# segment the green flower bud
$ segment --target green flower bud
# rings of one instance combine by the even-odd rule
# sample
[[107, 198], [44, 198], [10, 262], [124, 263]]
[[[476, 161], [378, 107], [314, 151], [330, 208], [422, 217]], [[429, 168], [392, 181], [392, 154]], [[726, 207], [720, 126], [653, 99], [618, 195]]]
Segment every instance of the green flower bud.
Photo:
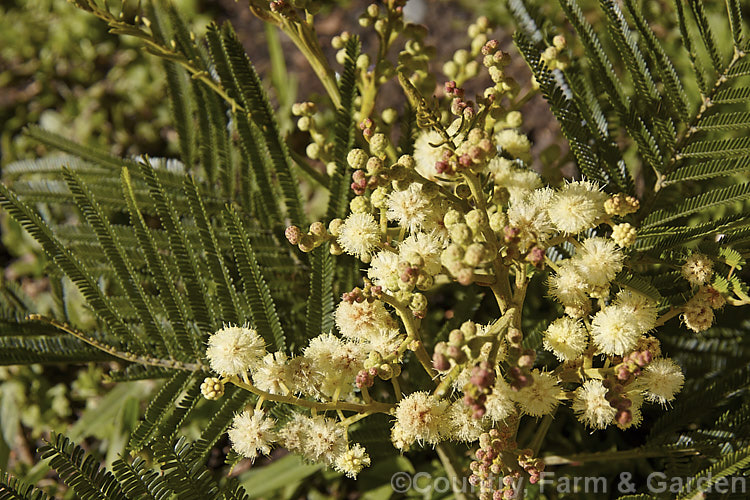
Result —
[[366, 12], [368, 16], [372, 18], [376, 18], [379, 17], [380, 11], [379, 7], [377, 4], [373, 3], [368, 6]]
[[343, 249], [337, 242], [333, 241], [334, 242], [331, 242], [329, 250], [332, 255], [337, 256], [342, 254], [343, 253]]
[[370, 65], [370, 59], [369, 55], [365, 54], [360, 54], [357, 58], [356, 63], [356, 67], [361, 70], [367, 70], [367, 69]]
[[[463, 331], [458, 329], [455, 329], [450, 332], [449, 337], [448, 343], [453, 346], [460, 347], [465, 343], [465, 335]], [[476, 328], [473, 333], [469, 336], [472, 336], [476, 332]], [[464, 325], [469, 322], [467, 322], [462, 325], [462, 330]]]
[[356, 148], [350, 151], [347, 156], [347, 162], [352, 169], [357, 170], [363, 170], [368, 160], [368, 155], [364, 150]]
[[337, 170], [337, 166], [335, 162], [330, 162], [326, 163], [326, 171], [327, 175], [331, 176], [335, 175], [335, 174]]
[[467, 249], [465, 253], [463, 261], [470, 267], [475, 267], [479, 266], [483, 259], [486, 254], [485, 248], [482, 243], [472, 243]]
[[313, 236], [320, 237], [325, 236], [327, 232], [326, 231], [325, 226], [322, 222], [316, 221], [311, 224], [309, 231]]
[[372, 19], [369, 17], [363, 14], [358, 17], [358, 24], [363, 27], [368, 27], [372, 25]]
[[372, 154], [377, 156], [384, 157], [386, 156], [386, 152], [389, 142], [386, 136], [382, 133], [374, 134], [370, 140], [370, 150]]
[[420, 272], [417, 279], [416, 285], [419, 290], [427, 290], [431, 289], [434, 285], [434, 278], [431, 276], [423, 272]]
[[505, 120], [509, 127], [513, 128], [517, 128], [521, 127], [523, 120], [522, 114], [518, 111], [510, 111], [506, 116]]
[[298, 119], [297, 124], [298, 129], [304, 132], [304, 131], [308, 131], [310, 128], [311, 122], [311, 118], [307, 116], [303, 116]]
[[383, 162], [380, 158], [376, 157], [370, 157], [366, 164], [366, 171], [368, 175], [375, 175], [379, 173], [383, 168]]
[[370, 204], [366, 197], [362, 196], [355, 196], [350, 203], [350, 211], [353, 213], [366, 213], [370, 212]]
[[449, 228], [455, 224], [459, 223], [463, 221], [463, 217], [461, 213], [454, 209], [449, 209], [446, 213], [444, 217], [444, 224], [446, 228]]
[[464, 49], [458, 49], [454, 54], [453, 59], [458, 65], [463, 66], [467, 64], [471, 58], [471, 57], [468, 51]]
[[472, 241], [473, 237], [472, 231], [468, 225], [463, 223], [459, 223], [453, 225], [449, 230], [451, 238], [454, 242], [460, 245], [468, 245]]
[[505, 213], [499, 211], [492, 214], [489, 219], [489, 224], [491, 229], [496, 233], [501, 233], [507, 224], [507, 217]]
[[314, 238], [310, 235], [303, 235], [300, 242], [298, 246], [301, 251], [306, 253], [312, 251], [315, 247], [315, 242]]
[[347, 56], [346, 50], [345, 49], [341, 49], [336, 53], [335, 58], [336, 62], [343, 66], [346, 62]]
[[382, 187], [378, 187], [372, 192], [370, 197], [370, 201], [373, 207], [381, 209], [385, 209], [387, 205], [388, 196], [388, 192], [386, 188]]
[[443, 64], [442, 70], [445, 75], [450, 79], [454, 79], [457, 77], [459, 69], [457, 64], [451, 60]]
[[397, 121], [398, 117], [398, 112], [393, 108], [386, 108], [381, 114], [381, 118], [386, 125], [391, 125]]
[[335, 237], [338, 237], [339, 235], [340, 230], [343, 224], [343, 220], [339, 218], [336, 218], [330, 221], [328, 229], [329, 233]]
[[402, 165], [408, 169], [414, 169], [416, 166], [416, 162], [413, 156], [409, 155], [402, 155], [398, 160], [398, 164]]
[[477, 61], [469, 61], [465, 67], [465, 74], [467, 78], [473, 78], [479, 74], [480, 66]]
[[320, 150], [321, 150], [320, 146], [316, 143], [315, 144], [314, 142], [309, 144], [306, 148], [306, 153], [309, 158], [314, 159], [314, 160], [319, 158]]
[[409, 307], [412, 311], [418, 312], [426, 310], [428, 305], [428, 301], [424, 294], [418, 293], [413, 294]]
[[565, 37], [562, 35], [556, 35], [553, 39], [553, 46], [560, 51], [561, 51], [567, 47], [567, 43]]
[[465, 219], [467, 225], [471, 228], [474, 233], [479, 233], [481, 228], [483, 224], [487, 222], [487, 217], [486, 212], [479, 209], [474, 209], [467, 213]]
[[486, 34], [480, 33], [473, 37], [471, 43], [471, 53], [475, 55], [480, 55], [481, 49], [485, 44], [487, 42], [488, 38]]
[[378, 367], [378, 365], [382, 364], [383, 360], [382, 355], [378, 352], [373, 350], [369, 353], [364, 365], [364, 368], [367, 369]]

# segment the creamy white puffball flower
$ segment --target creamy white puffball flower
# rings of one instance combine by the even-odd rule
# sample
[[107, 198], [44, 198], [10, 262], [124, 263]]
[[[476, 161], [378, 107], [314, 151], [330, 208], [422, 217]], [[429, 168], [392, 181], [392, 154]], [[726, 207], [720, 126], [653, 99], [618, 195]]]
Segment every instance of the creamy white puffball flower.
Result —
[[566, 308], [566, 314], [576, 317], [579, 317], [588, 312], [590, 308], [590, 301], [587, 292], [587, 284], [580, 274], [580, 273], [570, 260], [565, 260], [560, 263], [556, 273], [549, 277], [548, 284], [549, 290], [552, 296]]
[[394, 322], [381, 301], [377, 300], [370, 302], [366, 300], [361, 302], [353, 302], [341, 301], [338, 305], [335, 314], [335, 319], [336, 325], [340, 333], [345, 337], [357, 340], [367, 340], [381, 329], [392, 327]]
[[559, 379], [553, 374], [536, 369], [531, 372], [533, 383], [521, 389], [513, 394], [514, 399], [524, 413], [536, 417], [552, 413], [559, 403], [559, 399], [564, 394], [559, 386]]
[[367, 272], [374, 285], [382, 287], [386, 291], [399, 291], [400, 274], [399, 265], [400, 260], [399, 255], [394, 252], [384, 250], [377, 253], [372, 259]]
[[372, 254], [376, 249], [380, 242], [380, 228], [374, 217], [368, 213], [353, 213], [346, 218], [341, 226], [337, 240], [339, 244], [346, 253], [353, 255], [361, 259], [369, 260]]
[[345, 428], [335, 420], [326, 418], [321, 415], [310, 417], [298, 414], [280, 429], [278, 434], [280, 443], [291, 452], [301, 455], [311, 461], [324, 463], [331, 466], [338, 457], [345, 453], [348, 447]]
[[266, 418], [264, 412], [260, 411], [251, 412], [246, 411], [236, 414], [231, 425], [227, 432], [233, 448], [237, 453], [247, 458], [254, 459], [260, 454], [267, 455], [270, 453], [272, 445], [277, 439], [276, 433], [274, 432], [275, 420], [270, 418]]
[[[443, 137], [435, 130], [427, 130], [419, 134], [414, 144], [414, 152], [413, 156], [416, 164], [415, 169], [422, 176], [432, 181], [436, 181], [440, 175], [435, 168], [435, 164], [442, 159], [442, 155], [443, 147], [435, 147], [431, 144], [439, 144], [444, 141]], [[461, 119], [456, 119], [446, 130], [451, 136], [457, 132], [461, 124]], [[459, 134], [455, 139], [456, 144], [464, 141], [464, 134]]]
[[530, 143], [528, 137], [513, 129], [506, 129], [499, 132], [495, 135], [495, 141], [499, 148], [500, 148], [505, 152], [516, 158], [518, 158], [526, 162], [530, 161]]
[[534, 190], [542, 187], [542, 182], [538, 174], [532, 171], [519, 168], [514, 165], [513, 162], [500, 156], [496, 156], [488, 163], [488, 168], [493, 175], [494, 185], [504, 188], [508, 191], [510, 204], [518, 203], [525, 197]]
[[442, 268], [441, 261], [441, 254], [445, 245], [443, 240], [433, 233], [418, 232], [411, 235], [403, 240], [399, 246], [399, 254], [402, 260], [406, 261], [410, 265], [418, 266], [426, 273], [432, 276], [439, 274]]
[[580, 387], [575, 392], [572, 407], [579, 420], [588, 427], [594, 429], [603, 429], [612, 423], [616, 415], [617, 411], [605, 398], [608, 391], [599, 380], [588, 380]]
[[271, 394], [277, 394], [282, 395], [287, 394], [287, 389], [291, 390], [290, 386], [293, 386], [292, 378], [288, 368], [289, 362], [287, 355], [282, 350], [274, 353], [270, 353], [265, 356], [262, 361], [252, 373], [253, 382], [258, 389], [265, 391]]
[[691, 285], [696, 286], [703, 285], [710, 279], [713, 274], [713, 261], [705, 255], [700, 253], [695, 253], [690, 255], [681, 269], [683, 276], [689, 281]]
[[624, 355], [633, 350], [642, 334], [638, 324], [634, 319], [631, 309], [616, 305], [611, 305], [596, 313], [592, 321], [591, 333], [594, 344], [604, 353], [610, 355]]
[[578, 251], [572, 260], [581, 277], [587, 282], [592, 289], [608, 288], [610, 283], [621, 270], [623, 266], [624, 256], [613, 241], [600, 237], [592, 237], [583, 241]]
[[605, 215], [604, 202], [608, 199], [608, 195], [600, 191], [597, 185], [589, 181], [577, 181], [566, 184], [560, 191], [555, 193], [548, 207], [548, 211], [551, 222], [561, 231], [568, 234], [577, 234], [593, 226], [598, 218]]
[[363, 345], [364, 349], [367, 351], [374, 351], [385, 357], [398, 350], [404, 337], [404, 335], [396, 328], [382, 328], [371, 335]]
[[214, 333], [209, 339], [206, 354], [212, 370], [223, 376], [242, 376], [259, 364], [266, 353], [265, 348], [265, 343], [256, 330], [247, 327], [227, 326]]
[[389, 196], [387, 202], [387, 211], [386, 213], [388, 220], [397, 222], [411, 233], [421, 230], [426, 222], [430, 218], [433, 207], [433, 201], [423, 193], [421, 184], [415, 182], [410, 184], [407, 189], [399, 191], [393, 191]]
[[450, 427], [448, 433], [448, 437], [452, 440], [469, 443], [478, 440], [481, 434], [486, 431], [485, 426], [482, 419], [473, 418], [473, 410], [461, 400], [456, 400], [451, 403], [448, 409], [447, 417]]
[[555, 192], [548, 188], [542, 188], [533, 191], [521, 201], [510, 205], [507, 212], [509, 225], [519, 230], [519, 245], [522, 250], [526, 250], [536, 243], [545, 241], [548, 237], [552, 235], [554, 229], [549, 218], [547, 211], [547, 206]]
[[647, 365], [638, 379], [638, 382], [646, 389], [645, 396], [648, 401], [658, 403], [662, 405], [674, 400], [675, 396], [681, 389], [684, 383], [684, 376], [679, 366], [668, 358], [661, 358], [653, 361]]
[[450, 427], [447, 418], [448, 402], [437, 398], [426, 391], [412, 393], [401, 400], [398, 405], [395, 412], [396, 420], [392, 434], [394, 445], [403, 450], [416, 441], [436, 445], [444, 436]]
[[631, 319], [640, 333], [645, 333], [655, 328], [658, 314], [657, 306], [655, 302], [649, 298], [641, 294], [628, 290], [622, 290], [617, 294], [614, 304], [628, 311], [631, 315]]
[[364, 447], [357, 443], [356, 443], [335, 459], [334, 466], [335, 469], [340, 472], [351, 478], [356, 478], [356, 477], [362, 469], [369, 466], [371, 462], [370, 458]]
[[494, 386], [492, 393], [488, 395], [485, 404], [486, 413], [485, 416], [494, 423], [501, 422], [516, 411], [516, 407], [513, 398], [513, 391], [503, 378], [498, 377]]
[[316, 371], [322, 374], [321, 382], [318, 388], [324, 395], [331, 397], [338, 391], [340, 395], [345, 396], [353, 390], [357, 373], [364, 368], [364, 364], [367, 354], [362, 344], [353, 342], [346, 342], [330, 334], [324, 334], [312, 339], [304, 351], [304, 356], [311, 361]]
[[561, 361], [568, 361], [577, 359], [583, 352], [586, 348], [588, 344], [587, 340], [588, 334], [581, 321], [568, 317], [561, 317], [550, 324], [544, 334], [544, 348], [551, 352]]

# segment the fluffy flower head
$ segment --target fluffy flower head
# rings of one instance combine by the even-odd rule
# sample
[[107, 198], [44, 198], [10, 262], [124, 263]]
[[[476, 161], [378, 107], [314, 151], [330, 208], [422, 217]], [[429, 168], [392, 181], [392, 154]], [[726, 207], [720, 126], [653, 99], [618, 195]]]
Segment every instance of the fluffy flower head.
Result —
[[400, 191], [394, 191], [389, 195], [387, 203], [387, 213], [388, 220], [397, 222], [411, 233], [413, 233], [422, 229], [427, 220], [430, 219], [432, 210], [432, 200], [423, 194], [421, 184], [417, 183], [411, 183], [407, 189]]
[[214, 333], [208, 340], [208, 347], [206, 353], [211, 369], [223, 376], [243, 375], [249, 370], [253, 369], [265, 355], [265, 343], [256, 330], [247, 327], [227, 326]]
[[607, 198], [606, 194], [601, 192], [594, 183], [587, 181], [576, 181], [567, 184], [554, 195], [548, 208], [550, 220], [560, 231], [570, 234], [576, 234], [593, 226], [597, 218], [605, 215], [604, 204]]
[[573, 259], [576, 268], [581, 276], [588, 284], [593, 289], [604, 288], [608, 288], [610, 283], [621, 270], [623, 266], [624, 256], [613, 241], [600, 237], [592, 237], [583, 241], [580, 249]]
[[670, 358], [659, 358], [647, 365], [638, 380], [646, 389], [645, 395], [647, 400], [665, 405], [674, 399], [676, 394], [680, 391], [684, 383], [684, 376], [679, 366], [674, 363]]
[[343, 336], [351, 339], [362, 340], [366, 340], [383, 328], [392, 326], [393, 320], [385, 309], [382, 302], [378, 300], [370, 302], [365, 300], [361, 302], [353, 302], [341, 301], [337, 307], [335, 315], [336, 326]]
[[633, 322], [640, 333], [645, 333], [653, 329], [656, 324], [658, 313], [656, 303], [648, 297], [629, 290], [622, 290], [616, 295], [615, 304], [629, 312]]
[[613, 422], [617, 411], [605, 398], [608, 391], [599, 380], [588, 380], [580, 387], [575, 392], [575, 396], [572, 405], [573, 409], [580, 421], [590, 428], [595, 429], [604, 429]]
[[517, 203], [523, 200], [528, 194], [537, 189], [542, 187], [542, 182], [538, 174], [530, 170], [525, 170], [517, 167], [509, 160], [498, 155], [489, 162], [488, 167], [494, 177], [494, 182], [496, 186], [501, 187], [507, 190], [509, 195], [509, 200], [511, 204]]
[[239, 454], [247, 458], [254, 459], [260, 454], [266, 455], [270, 453], [272, 444], [278, 439], [273, 429], [275, 424], [274, 420], [270, 418], [266, 418], [264, 412], [260, 411], [250, 412], [245, 411], [235, 416], [231, 425], [227, 432], [232, 444], [232, 448]]
[[401, 259], [412, 265], [418, 266], [431, 276], [437, 275], [441, 270], [441, 254], [444, 246], [443, 242], [436, 234], [420, 232], [413, 234], [402, 241], [399, 246], [399, 252]]
[[563, 317], [554, 321], [546, 330], [544, 336], [544, 348], [551, 352], [561, 361], [575, 360], [581, 355], [588, 345], [587, 339], [588, 335], [586, 330], [580, 320], [573, 319], [568, 317]]
[[559, 380], [555, 375], [535, 369], [532, 372], [533, 383], [521, 389], [513, 394], [515, 400], [523, 412], [531, 416], [542, 416], [550, 413], [556, 408], [559, 403], [559, 399], [562, 395], [562, 391], [559, 386]]
[[352, 391], [357, 373], [364, 368], [364, 361], [366, 357], [366, 352], [361, 344], [352, 342], [346, 342], [330, 334], [323, 334], [311, 340], [308, 346], [304, 351], [304, 356], [311, 361], [316, 370], [323, 375], [319, 390], [328, 397], [332, 397], [338, 390], [340, 394], [345, 395]]
[[686, 261], [681, 270], [684, 277], [694, 286], [703, 285], [710, 279], [713, 274], [713, 262], [710, 258], [703, 254], [697, 253], [693, 253]]
[[351, 478], [355, 478], [362, 469], [370, 465], [371, 461], [369, 456], [364, 448], [360, 444], [356, 443], [342, 454], [337, 457], [334, 463], [334, 468], [338, 471], [346, 475]]
[[611, 305], [596, 313], [593, 319], [591, 332], [594, 343], [604, 354], [615, 355], [623, 355], [632, 350], [641, 336], [642, 332], [630, 309], [616, 305]]
[[399, 289], [400, 274], [399, 267], [399, 255], [391, 251], [384, 250], [379, 252], [372, 258], [368, 271], [368, 276], [372, 281], [374, 285], [382, 287], [384, 290], [393, 292]]
[[416, 392], [409, 395], [400, 401], [396, 409], [396, 421], [393, 432], [394, 444], [402, 450], [415, 441], [425, 442], [431, 444], [436, 444], [443, 438], [444, 434], [449, 427], [447, 419], [448, 401], [441, 400], [426, 392]]
[[326, 418], [321, 415], [310, 417], [298, 414], [279, 431], [279, 440], [289, 451], [299, 454], [312, 461], [332, 465], [338, 457], [346, 452], [348, 445], [345, 429], [335, 420]]
[[339, 244], [345, 252], [360, 258], [369, 259], [376, 248], [380, 241], [380, 230], [379, 226], [372, 215], [368, 213], [353, 213], [346, 218], [341, 226], [337, 240]]

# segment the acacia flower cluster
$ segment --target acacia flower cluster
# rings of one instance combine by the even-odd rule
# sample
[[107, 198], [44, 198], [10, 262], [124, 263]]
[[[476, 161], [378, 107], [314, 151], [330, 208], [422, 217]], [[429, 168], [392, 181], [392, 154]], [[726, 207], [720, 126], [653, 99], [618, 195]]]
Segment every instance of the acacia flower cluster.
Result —
[[[712, 325], [714, 310], [724, 306], [724, 295], [712, 285], [713, 262], [699, 252], [687, 257], [681, 272], [695, 292], [683, 305], [667, 305], [626, 279], [637, 240], [639, 200], [583, 178], [552, 188], [531, 168], [531, 141], [520, 130], [519, 85], [505, 73], [511, 58], [490, 37], [486, 19], [471, 26], [472, 49], [457, 53], [444, 70], [456, 79], [445, 83], [442, 100], [430, 105], [420, 92], [428, 80], [407, 70], [423, 71], [421, 56], [430, 51], [416, 42], [402, 52], [403, 64], [394, 70], [357, 61], [364, 100], [386, 75], [396, 73], [415, 111], [419, 128], [411, 154], [400, 152], [389, 129], [394, 120], [361, 115], [362, 141], [345, 156], [351, 171], [351, 199], [347, 217], [286, 228], [286, 239], [305, 253], [324, 246], [334, 255], [348, 254], [361, 262], [366, 275], [359, 287], [345, 291], [335, 310], [335, 328], [311, 339], [298, 355], [266, 351], [262, 337], [251, 328], [230, 326], [215, 333], [208, 342], [207, 359], [220, 378], [207, 378], [201, 391], [209, 399], [220, 398], [226, 383], [233, 383], [258, 395], [257, 408], [239, 413], [228, 433], [236, 451], [252, 459], [277, 445], [353, 477], [371, 462], [362, 445], [348, 442], [348, 427], [374, 413], [386, 413], [392, 420], [391, 441], [401, 452], [415, 446], [440, 446], [444, 440], [478, 444], [471, 481], [482, 486], [482, 498], [508, 497], [520, 476], [536, 482], [544, 466], [537, 449], [521, 448], [515, 437], [523, 416], [552, 418], [556, 411], [570, 411], [591, 432], [613, 426], [625, 429], [641, 424], [643, 403], [670, 405], [685, 382], [680, 366], [663, 354], [655, 332], [659, 325], [680, 314], [687, 328], [700, 332]], [[486, 288], [497, 301], [498, 319], [483, 326], [468, 320], [441, 339], [422, 328], [434, 292], [449, 283]], [[522, 313], [530, 281], [542, 280], [560, 312], [547, 326], [537, 349], [525, 345]], [[299, 129], [310, 133], [313, 140], [307, 156], [330, 163], [333, 150], [315, 123], [315, 104], [303, 103], [295, 106]], [[399, 14], [397, 2], [389, 2], [392, 13], [372, 5], [360, 22], [381, 30]], [[403, 372], [423, 369], [431, 383], [404, 393], [401, 388]], [[471, 100], [461, 85], [484, 68], [490, 85]], [[261, 407], [274, 402], [303, 408], [282, 422], [271, 418]], [[557, 38], [544, 56], [551, 66], [565, 66], [565, 39]], [[486, 480], [492, 475], [506, 478], [500, 491]], [[549, 351], [558, 364], [538, 360], [540, 349]], [[342, 34], [335, 43], [341, 48], [349, 34]], [[540, 425], [540, 441], [548, 426]]]

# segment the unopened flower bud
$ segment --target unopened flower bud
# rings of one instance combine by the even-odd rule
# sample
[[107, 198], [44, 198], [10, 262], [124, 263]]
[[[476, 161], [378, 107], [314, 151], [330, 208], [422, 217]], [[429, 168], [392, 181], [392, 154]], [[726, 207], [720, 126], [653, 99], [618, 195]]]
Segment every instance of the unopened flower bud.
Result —
[[324, 224], [321, 222], [313, 222], [310, 226], [309, 230], [311, 234], [317, 237], [321, 237], [325, 235], [326, 235], [326, 230]]
[[364, 150], [360, 149], [353, 149], [348, 153], [347, 157], [347, 161], [351, 168], [355, 170], [361, 170], [365, 168], [366, 163], [368, 160], [368, 155]]
[[285, 236], [291, 245], [295, 245], [299, 244], [300, 240], [302, 237], [302, 232], [299, 227], [293, 225], [286, 228], [285, 232]]
[[224, 384], [221, 379], [214, 377], [206, 377], [200, 387], [200, 389], [202, 394], [204, 398], [211, 400], [218, 400], [223, 396], [224, 392]]
[[381, 133], [377, 133], [372, 136], [370, 140], [370, 150], [372, 154], [381, 157], [385, 157], [387, 149], [389, 143], [387, 137]]

